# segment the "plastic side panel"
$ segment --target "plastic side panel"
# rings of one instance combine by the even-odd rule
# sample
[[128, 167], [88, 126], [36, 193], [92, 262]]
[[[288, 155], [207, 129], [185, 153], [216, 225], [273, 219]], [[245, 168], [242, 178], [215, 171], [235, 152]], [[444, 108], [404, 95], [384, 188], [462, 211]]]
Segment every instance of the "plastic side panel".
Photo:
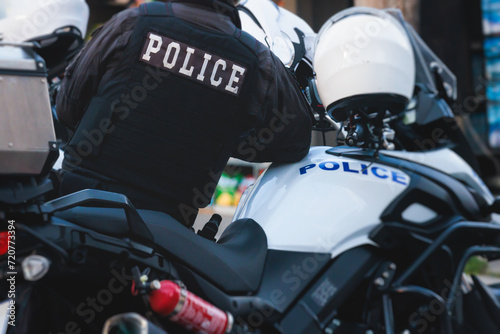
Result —
[[324, 328], [330, 321], [336, 311], [358, 287], [370, 269], [377, 265], [377, 259], [368, 248], [355, 248], [341, 255], [314, 284], [286, 315], [281, 322], [282, 333], [304, 333], [311, 334], [318, 333], [323, 333]]
[[269, 248], [274, 249], [303, 252], [326, 253], [330, 252], [334, 256], [344, 250], [371, 242], [366, 238], [369, 233], [380, 221], [380, 217], [388, 205], [408, 187], [411, 177], [400, 170], [375, 163], [363, 162], [358, 160], [326, 154], [324, 147], [313, 147], [306, 158], [297, 163], [272, 167], [258, 180], [234, 219], [245, 218], [252, 218], [263, 227], [267, 235]]
[[447, 148], [426, 152], [412, 152], [390, 151], [380, 151], [385, 155], [403, 159], [421, 164], [433, 168], [449, 175], [465, 183], [479, 193], [485, 200], [488, 204], [492, 204], [495, 199], [485, 184], [473, 169], [457, 154], [453, 151]]
[[266, 263], [260, 287], [257, 296], [266, 301], [271, 305], [276, 312], [283, 313], [302, 292], [305, 288], [327, 264], [330, 260], [330, 253], [309, 253], [269, 250], [267, 256]]

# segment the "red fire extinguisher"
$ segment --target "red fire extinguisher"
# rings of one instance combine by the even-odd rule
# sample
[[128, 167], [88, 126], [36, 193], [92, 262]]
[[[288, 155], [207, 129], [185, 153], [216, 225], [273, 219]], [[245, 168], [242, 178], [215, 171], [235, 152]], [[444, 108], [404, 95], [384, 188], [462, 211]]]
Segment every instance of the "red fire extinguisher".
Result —
[[233, 317], [229, 312], [225, 312], [190, 292], [184, 287], [182, 287], [172, 281], [167, 280], [159, 281], [156, 280], [151, 283], [151, 291], [149, 295], [149, 299], [150, 305], [153, 311], [162, 316], [169, 316], [169, 320], [179, 324], [195, 333], [212, 334], [221, 334], [230, 333], [233, 325]]

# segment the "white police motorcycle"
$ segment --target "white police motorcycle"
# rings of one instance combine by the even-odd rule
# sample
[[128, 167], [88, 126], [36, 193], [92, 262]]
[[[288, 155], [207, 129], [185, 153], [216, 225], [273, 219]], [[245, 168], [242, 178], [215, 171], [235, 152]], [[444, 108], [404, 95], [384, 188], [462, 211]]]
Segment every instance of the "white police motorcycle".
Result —
[[[172, 333], [386, 333], [498, 333], [500, 329], [500, 286], [488, 286], [476, 277], [463, 274], [465, 263], [472, 255], [482, 255], [492, 259], [500, 257], [500, 226], [492, 221], [491, 213], [500, 212], [500, 200], [495, 199], [465, 160], [445, 146], [455, 122], [445, 100], [454, 98], [454, 78], [408, 26], [393, 13], [359, 8], [341, 12], [327, 22], [318, 37], [314, 58], [315, 80], [300, 80], [313, 105], [323, 104], [327, 109], [316, 108], [319, 129], [339, 128], [338, 139], [346, 145], [331, 147], [314, 147], [302, 161], [292, 164], [272, 165], [242, 197], [233, 221], [216, 243], [210, 234], [211, 222], [202, 237], [191, 232], [164, 213], [135, 209], [124, 195], [93, 190], [86, 190], [48, 201], [44, 199], [52, 185], [45, 175], [54, 160], [53, 134], [50, 130], [50, 112], [41, 115], [36, 129], [48, 147], [36, 150], [12, 144], [1, 165], [0, 214], [2, 225], [0, 265], [0, 292], [6, 301], [1, 306], [7, 316], [14, 314], [15, 327], [7, 326], [9, 332], [24, 333]], [[420, 145], [430, 134], [436, 149], [423, 151]], [[27, 62], [40, 60], [24, 49], [19, 51]], [[295, 63], [295, 73], [306, 73], [308, 64]], [[38, 72], [25, 73], [39, 81]], [[363, 44], [358, 36], [369, 37]]]

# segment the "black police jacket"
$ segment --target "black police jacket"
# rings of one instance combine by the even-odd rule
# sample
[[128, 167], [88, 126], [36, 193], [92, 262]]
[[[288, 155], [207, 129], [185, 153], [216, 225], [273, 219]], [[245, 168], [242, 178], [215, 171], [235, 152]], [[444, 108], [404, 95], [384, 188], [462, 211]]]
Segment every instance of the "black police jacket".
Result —
[[311, 125], [309, 108], [292, 76], [268, 49], [237, 27], [239, 23], [233, 7], [192, 4], [179, 2], [151, 3], [120, 13], [96, 33], [91, 41], [68, 68], [57, 102], [57, 113], [62, 122], [76, 130], [66, 149], [63, 168], [70, 173], [81, 175], [99, 182], [74, 182], [74, 177], [69, 178], [73, 184], [64, 186], [67, 192], [89, 187], [125, 193], [137, 207], [166, 211], [189, 225], [196, 215], [197, 209], [208, 205], [222, 171], [231, 155], [249, 161], [271, 161], [286, 162], [299, 161], [309, 150]]

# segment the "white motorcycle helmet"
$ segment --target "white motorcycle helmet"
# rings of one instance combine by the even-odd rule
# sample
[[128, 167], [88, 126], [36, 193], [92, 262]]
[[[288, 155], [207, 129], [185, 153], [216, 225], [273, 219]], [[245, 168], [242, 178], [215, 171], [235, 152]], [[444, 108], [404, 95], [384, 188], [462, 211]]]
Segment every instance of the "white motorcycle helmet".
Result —
[[58, 29], [69, 26], [77, 28], [83, 37], [86, 33], [89, 14], [89, 8], [84, 0], [2, 0], [0, 3], [0, 32], [4, 41], [13, 42], [20, 42], [30, 40], [37, 37], [51, 34]]
[[282, 61], [284, 65], [295, 70], [295, 66], [304, 58], [312, 62], [312, 55], [316, 34], [313, 30], [303, 19], [283, 8], [278, 6], [272, 0], [244, 0], [239, 2], [238, 8], [242, 25], [242, 30], [250, 34], [260, 42], [269, 47], [272, 52]]
[[323, 104], [333, 119], [337, 121], [343, 121], [347, 119], [351, 111], [359, 109], [369, 112], [384, 112], [388, 110], [393, 113], [398, 113], [404, 111], [413, 94], [415, 82], [415, 65], [413, 47], [404, 29], [396, 19], [381, 10], [361, 7], [354, 7], [340, 12], [329, 19], [323, 26], [317, 36], [313, 66], [316, 73], [316, 83], [318, 92]]
[[56, 76], [62, 73], [68, 62], [82, 46], [87, 29], [89, 10], [85, 0], [0, 0], [0, 38], [5, 42], [37, 42], [36, 52], [46, 61], [49, 78]]

